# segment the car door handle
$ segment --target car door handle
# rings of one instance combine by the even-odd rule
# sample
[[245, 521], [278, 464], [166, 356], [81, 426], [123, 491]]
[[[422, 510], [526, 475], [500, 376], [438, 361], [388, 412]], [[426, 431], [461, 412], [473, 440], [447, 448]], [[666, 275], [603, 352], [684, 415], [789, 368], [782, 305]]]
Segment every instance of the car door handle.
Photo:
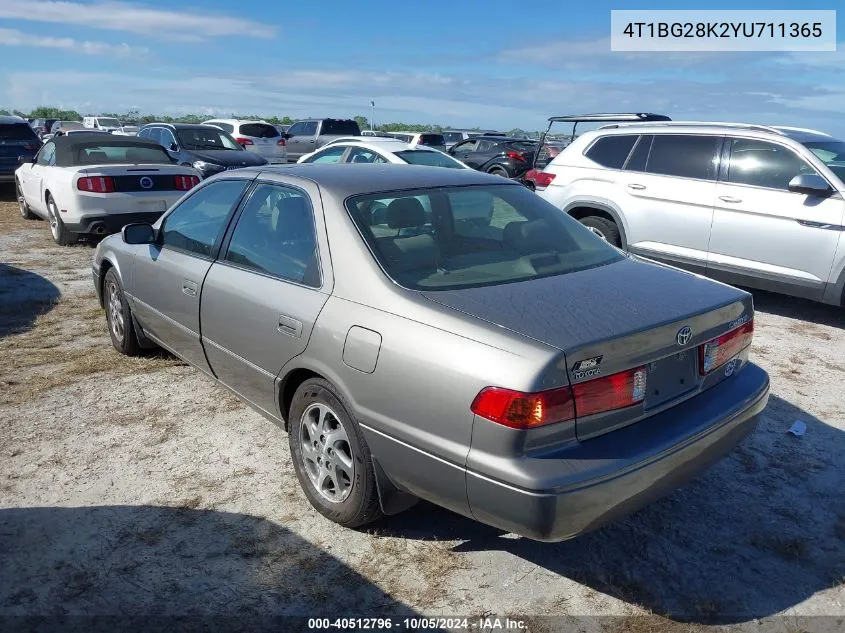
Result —
[[646, 186], [641, 184], [635, 183], [630, 183], [629, 185], [628, 183], [628, 188], [635, 190], [645, 190]]
[[724, 202], [734, 204], [743, 202], [742, 201], [742, 200], [738, 198], [730, 196], [719, 196], [719, 199]]
[[198, 287], [196, 283], [188, 280], [183, 280], [182, 290], [183, 294], [193, 297], [197, 296]]
[[302, 322], [298, 320], [283, 314], [279, 314], [277, 331], [297, 338], [301, 336], [302, 330]]

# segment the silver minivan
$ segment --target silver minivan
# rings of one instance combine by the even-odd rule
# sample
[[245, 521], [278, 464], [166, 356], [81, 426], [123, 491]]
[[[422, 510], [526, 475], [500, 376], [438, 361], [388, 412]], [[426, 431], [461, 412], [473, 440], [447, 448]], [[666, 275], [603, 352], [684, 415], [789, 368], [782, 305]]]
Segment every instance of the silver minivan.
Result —
[[271, 163], [287, 163], [287, 156], [286, 139], [276, 127], [269, 123], [258, 120], [213, 119], [203, 122], [203, 124], [212, 125], [219, 128], [233, 136], [237, 142], [247, 150], [259, 154]]

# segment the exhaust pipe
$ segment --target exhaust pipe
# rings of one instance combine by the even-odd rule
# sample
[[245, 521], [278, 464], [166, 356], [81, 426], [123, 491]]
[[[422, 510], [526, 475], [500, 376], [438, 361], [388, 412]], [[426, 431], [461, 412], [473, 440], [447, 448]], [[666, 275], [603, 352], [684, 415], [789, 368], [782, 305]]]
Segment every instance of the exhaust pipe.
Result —
[[91, 228], [91, 232], [97, 235], [105, 235], [107, 231], [105, 225], [102, 223], [95, 223]]

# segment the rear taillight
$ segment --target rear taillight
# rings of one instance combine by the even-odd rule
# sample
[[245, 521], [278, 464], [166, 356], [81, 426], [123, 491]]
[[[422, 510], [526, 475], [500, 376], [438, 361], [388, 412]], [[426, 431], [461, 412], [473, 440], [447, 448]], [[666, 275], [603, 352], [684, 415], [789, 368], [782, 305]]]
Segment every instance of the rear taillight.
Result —
[[187, 191], [191, 189], [198, 184], [200, 181], [198, 177], [189, 175], [188, 176], [178, 175], [175, 178], [175, 189], [182, 191]]
[[575, 408], [577, 416], [584, 416], [624, 408], [639, 403], [644, 399], [646, 391], [646, 367], [640, 367], [573, 385], [572, 389], [575, 400]]
[[37, 148], [36, 147], [35, 145], [28, 144], [23, 146], [23, 149], [29, 151], [33, 151]]
[[754, 324], [753, 319], [743, 325], [705, 343], [699, 347], [699, 369], [701, 375], [705, 375], [721, 367], [744, 349], [751, 344], [753, 338]]
[[280, 138], [277, 143], [277, 145], [282, 146], [286, 146], [286, 139], [284, 138]]
[[527, 393], [496, 387], [485, 388], [475, 397], [470, 409], [477, 415], [511, 428], [526, 429], [558, 422], [574, 420], [576, 416], [586, 416], [624, 408], [643, 402], [646, 390], [646, 367], [633, 369], [577, 384], [573, 386], [531, 393]]
[[523, 178], [534, 183], [535, 187], [538, 189], [543, 189], [550, 185], [550, 183], [554, 180], [555, 174], [546, 172], [539, 170], [534, 169], [527, 171]]
[[109, 193], [115, 191], [115, 185], [113, 177], [101, 176], [96, 176], [94, 177], [82, 177], [77, 180], [77, 187], [80, 191], [100, 193]]
[[575, 419], [575, 412], [571, 389], [568, 387], [532, 393], [526, 393], [502, 388], [490, 387], [484, 389], [476, 396], [470, 408], [475, 414], [511, 428], [526, 429], [562, 421]]
[[505, 154], [507, 158], [514, 160], [524, 162], [525, 160], [525, 155], [522, 153], [514, 151], [509, 151]]
[[240, 137], [236, 137], [236, 139], [235, 139], [237, 143], [243, 146], [252, 145], [254, 144], [252, 140], [247, 138]]

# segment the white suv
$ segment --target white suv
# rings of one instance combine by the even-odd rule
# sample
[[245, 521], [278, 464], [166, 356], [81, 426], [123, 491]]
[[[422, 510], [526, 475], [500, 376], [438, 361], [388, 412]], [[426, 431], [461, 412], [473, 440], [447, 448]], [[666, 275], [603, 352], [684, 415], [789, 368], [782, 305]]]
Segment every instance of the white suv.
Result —
[[612, 243], [631, 252], [688, 269], [730, 283], [804, 297], [837, 306], [845, 303], [845, 143], [821, 132], [797, 128], [718, 123], [664, 122], [609, 125], [580, 135], [541, 171], [526, 175], [538, 194]]
[[202, 122], [206, 125], [212, 125], [228, 133], [235, 138], [236, 142], [247, 150], [258, 154], [265, 158], [269, 163], [287, 163], [287, 156], [286, 139], [276, 127], [264, 121], [254, 120], [220, 119], [214, 119]]

